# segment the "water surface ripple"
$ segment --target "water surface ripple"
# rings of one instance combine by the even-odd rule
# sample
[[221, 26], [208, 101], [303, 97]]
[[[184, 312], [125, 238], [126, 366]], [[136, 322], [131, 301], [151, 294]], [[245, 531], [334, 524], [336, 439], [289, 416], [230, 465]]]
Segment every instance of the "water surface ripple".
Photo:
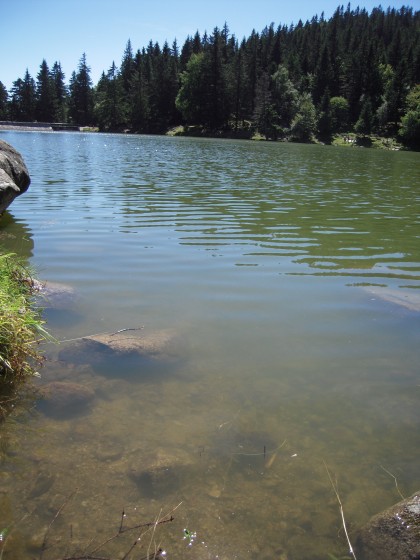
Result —
[[[180, 504], [173, 523], [161, 527], [154, 539], [174, 558], [318, 560], [347, 554], [338, 506], [324, 464], [337, 480], [351, 536], [373, 514], [400, 499], [393, 476], [404, 496], [418, 490], [420, 271], [420, 154], [275, 143], [99, 134], [2, 132], [0, 136], [22, 152], [33, 180], [29, 191], [14, 203], [0, 223], [1, 250], [21, 253], [46, 280], [70, 285], [77, 295], [72, 303], [55, 310], [46, 304], [48, 327], [61, 343], [44, 348], [49, 359], [42, 373], [41, 385], [56, 380], [81, 384], [96, 394], [88, 408], [73, 414], [46, 414], [42, 407], [1, 428], [0, 527], [17, 526], [4, 558], [32, 558], [57, 510], [66, 503], [59, 522], [53, 524], [44, 560], [92, 550], [91, 540], [104, 542], [119, 524], [123, 508], [132, 524], [148, 521]], [[138, 363], [123, 357], [102, 365], [88, 353], [78, 357], [71, 338], [135, 327], [147, 333], [175, 332], [175, 360], [148, 360]], [[117, 538], [100, 553], [122, 555], [131, 544]], [[185, 538], [184, 528], [198, 535], [191, 543]]]

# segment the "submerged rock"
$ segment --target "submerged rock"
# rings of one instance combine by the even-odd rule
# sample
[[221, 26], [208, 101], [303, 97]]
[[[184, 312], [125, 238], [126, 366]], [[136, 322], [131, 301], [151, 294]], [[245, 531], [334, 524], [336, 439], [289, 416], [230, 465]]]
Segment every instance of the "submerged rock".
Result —
[[371, 286], [363, 288], [372, 295], [374, 299], [378, 298], [383, 300], [416, 312], [420, 312], [420, 294], [416, 290], [412, 289], [411, 290], [395, 289], [383, 286]]
[[45, 308], [64, 309], [71, 307], [77, 299], [76, 293], [73, 287], [59, 283], [46, 281], [42, 282], [34, 279], [32, 280], [38, 305]]
[[148, 497], [162, 496], [176, 490], [179, 486], [181, 478], [187, 476], [192, 466], [192, 461], [190, 456], [185, 452], [181, 450], [174, 450], [159, 449], [148, 454], [138, 457], [132, 461], [128, 471], [130, 478], [135, 482], [142, 494]]
[[95, 395], [93, 390], [83, 385], [70, 382], [54, 381], [45, 385], [42, 389], [42, 399], [40, 403], [40, 409], [45, 413], [51, 416], [59, 417], [79, 414], [81, 412], [86, 409], [87, 405], [92, 401]]
[[142, 329], [126, 329], [113, 333], [105, 333], [84, 337], [70, 344], [60, 352], [59, 356], [62, 361], [78, 364], [90, 364], [94, 366], [103, 366], [116, 367], [123, 361], [125, 365], [140, 365], [143, 361], [163, 362], [175, 360], [179, 354], [176, 341], [176, 332], [170, 329], [146, 332]]
[[419, 492], [374, 516], [362, 529], [355, 544], [355, 550], [358, 558], [365, 560], [420, 560], [420, 492]]
[[29, 494], [29, 498], [33, 499], [39, 497], [47, 492], [52, 486], [55, 480], [55, 475], [48, 471], [40, 471], [36, 479]]
[[20, 153], [15, 150], [11, 145], [0, 139], [0, 214], [12, 203], [15, 198], [25, 192], [28, 188], [30, 184], [30, 179], [28, 171]]

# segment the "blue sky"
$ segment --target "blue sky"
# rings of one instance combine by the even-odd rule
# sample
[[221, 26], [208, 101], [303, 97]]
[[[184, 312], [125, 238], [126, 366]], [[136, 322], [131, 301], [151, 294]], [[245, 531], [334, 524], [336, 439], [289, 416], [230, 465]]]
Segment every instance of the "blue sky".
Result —
[[[330, 0], [102, 0], [0, 0], [0, 8], [2, 27], [0, 34], [0, 80], [9, 90], [16, 78], [23, 78], [27, 68], [35, 80], [43, 58], [51, 69], [55, 61], [60, 62], [68, 84], [72, 71], [76, 70], [81, 56], [85, 51], [93, 82], [96, 84], [102, 72], [108, 70], [113, 61], [119, 66], [128, 39], [130, 39], [134, 51], [145, 46], [152, 40], [162, 46], [165, 40], [171, 45], [175, 37], [180, 48], [189, 34], [193, 35], [198, 30], [201, 35], [207, 30], [210, 34], [215, 26], [222, 27], [226, 21], [231, 32], [240, 40], [254, 29], [259, 32], [273, 21], [275, 26], [309, 20], [323, 11], [327, 20], [339, 5], [347, 6], [348, 1]], [[351, 8], [363, 7], [370, 11], [380, 4], [383, 8], [409, 6], [416, 10], [420, 9], [420, 0], [392, 1], [361, 0], [351, 3]]]

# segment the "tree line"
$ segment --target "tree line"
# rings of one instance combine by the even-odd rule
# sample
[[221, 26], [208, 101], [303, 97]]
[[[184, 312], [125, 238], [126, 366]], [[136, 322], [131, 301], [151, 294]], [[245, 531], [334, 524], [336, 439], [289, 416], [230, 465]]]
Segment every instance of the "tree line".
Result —
[[152, 41], [145, 47], [134, 52], [129, 39], [119, 67], [113, 62], [107, 72], [103, 72], [97, 84], [93, 85], [85, 53], [81, 58], [67, 85], [59, 61], [50, 68], [44, 59], [35, 80], [28, 72], [14, 82], [10, 91], [0, 82], [0, 120], [66, 122], [84, 126], [96, 126], [103, 131], [127, 131], [145, 133], [162, 133], [177, 125], [200, 128], [208, 132], [245, 135], [257, 132], [269, 139], [286, 138], [306, 142], [316, 136], [327, 141], [336, 133], [353, 131], [361, 135], [377, 134], [399, 138], [408, 145], [418, 146], [420, 142], [420, 12], [407, 7], [384, 11], [380, 6], [369, 13], [364, 9], [352, 9], [339, 6], [329, 20], [316, 16], [309, 21], [288, 26], [271, 24], [260, 32], [254, 31], [240, 42], [229, 30], [227, 24], [209, 34], [188, 36], [181, 48], [176, 43], [160, 45]]

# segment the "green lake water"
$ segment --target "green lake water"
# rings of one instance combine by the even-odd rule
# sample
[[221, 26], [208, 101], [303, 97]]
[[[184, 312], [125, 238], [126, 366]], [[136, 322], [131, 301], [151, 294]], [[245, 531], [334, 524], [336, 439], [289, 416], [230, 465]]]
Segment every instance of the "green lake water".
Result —
[[[33, 181], [27, 193], [15, 201], [0, 223], [0, 249], [23, 255], [42, 279], [71, 286], [78, 297], [62, 309], [45, 309], [49, 332], [61, 343], [43, 348], [48, 359], [38, 386], [55, 380], [79, 383], [96, 393], [88, 408], [69, 414], [47, 414], [38, 403], [24, 402], [26, 408], [0, 428], [0, 528], [11, 528], [2, 559], [36, 559], [46, 534], [44, 560], [85, 555], [117, 532], [124, 509], [124, 527], [154, 521], [175, 508], [173, 521], [148, 530], [129, 558], [143, 558], [156, 546], [162, 546], [168, 559], [319, 560], [348, 553], [339, 507], [326, 467], [338, 488], [350, 537], [375, 513], [419, 489], [420, 303], [420, 154], [352, 148], [222, 140], [70, 133], [2, 132], [0, 136], [22, 153]], [[138, 365], [122, 358], [108, 364], [72, 363], [72, 338], [136, 327], [145, 333], [173, 331], [176, 360], [150, 360]], [[139, 533], [126, 532], [95, 554], [122, 559]], [[197, 536], [185, 538], [184, 528]]]

